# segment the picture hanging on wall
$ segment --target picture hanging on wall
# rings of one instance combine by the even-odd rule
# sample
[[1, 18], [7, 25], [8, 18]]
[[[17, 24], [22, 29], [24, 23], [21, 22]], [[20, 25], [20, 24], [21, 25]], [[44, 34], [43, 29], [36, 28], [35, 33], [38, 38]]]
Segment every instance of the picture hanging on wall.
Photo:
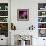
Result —
[[17, 20], [20, 21], [29, 21], [29, 9], [17, 9]]

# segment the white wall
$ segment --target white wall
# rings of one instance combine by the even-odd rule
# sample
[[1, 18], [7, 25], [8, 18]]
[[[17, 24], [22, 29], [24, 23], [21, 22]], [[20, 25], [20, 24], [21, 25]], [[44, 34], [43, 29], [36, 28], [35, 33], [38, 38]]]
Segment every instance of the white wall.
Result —
[[[11, 0], [11, 22], [15, 24], [17, 30], [28, 30], [29, 28], [29, 26], [34, 25], [36, 30], [38, 26], [38, 23], [37, 25], [38, 22], [37, 16], [38, 14], [38, 3], [42, 2], [41, 3], [43, 2], [44, 4], [46, 1], [46, 0]], [[29, 9], [29, 21], [17, 21], [17, 9]]]
[[[30, 27], [28, 26], [31, 26], [32, 24], [35, 25], [35, 28], [37, 24], [34, 23], [37, 23], [37, 2], [30, 0], [22, 0], [24, 1], [20, 0], [12, 0], [11, 3], [11, 17], [12, 15], [11, 19], [12, 21], [10, 22], [14, 22], [15, 26], [16, 24], [16, 29], [19, 30], [26, 30]], [[17, 21], [17, 9], [29, 9], [29, 21]]]
[[[35, 38], [35, 36], [38, 36], [38, 30], [37, 30], [37, 27], [38, 27], [38, 18], [37, 18], [38, 17], [38, 3], [46, 3], [46, 0], [11, 0], [11, 21], [13, 23], [16, 25], [16, 28], [17, 30], [16, 31], [19, 32], [19, 30], [23, 30], [23, 31], [28, 30], [28, 27], [31, 26], [33, 24], [35, 26], [35, 31], [36, 33], [35, 34], [33, 33], [34, 35], [33, 34], [34, 38], [33, 38], [33, 46], [41, 46], [41, 45], [38, 45], [42, 43], [43, 44], [43, 40], [41, 40], [42, 38], [39, 38], [37, 37]], [[29, 9], [29, 21], [17, 21], [17, 9], [23, 9], [24, 8], [24, 9]], [[38, 39], [36, 40], [36, 39]], [[38, 44], [38, 43], [40, 43]]]

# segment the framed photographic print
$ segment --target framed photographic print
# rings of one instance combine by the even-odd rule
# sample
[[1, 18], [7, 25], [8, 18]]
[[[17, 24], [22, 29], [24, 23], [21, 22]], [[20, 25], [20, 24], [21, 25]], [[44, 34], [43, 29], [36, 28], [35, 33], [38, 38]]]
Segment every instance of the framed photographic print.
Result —
[[28, 21], [29, 19], [29, 9], [17, 9], [17, 20], [20, 21]]

